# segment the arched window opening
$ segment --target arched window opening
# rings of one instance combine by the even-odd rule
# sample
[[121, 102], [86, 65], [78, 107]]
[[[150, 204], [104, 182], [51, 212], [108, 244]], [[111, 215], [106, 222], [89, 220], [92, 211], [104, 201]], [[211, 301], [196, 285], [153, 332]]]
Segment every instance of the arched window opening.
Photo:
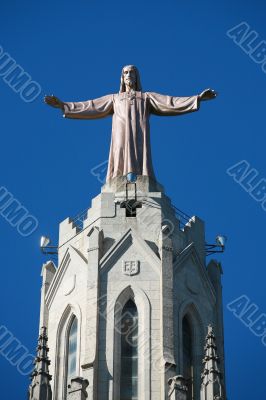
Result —
[[183, 375], [187, 382], [188, 390], [188, 395], [187, 400], [192, 400], [194, 399], [193, 390], [193, 379], [194, 375], [193, 360], [193, 341], [191, 327], [188, 319], [186, 315], [183, 319], [182, 327], [183, 345]]
[[122, 311], [121, 324], [121, 363], [120, 386], [120, 400], [138, 400], [138, 313], [137, 308], [134, 302], [130, 299], [125, 305]]
[[71, 324], [68, 335], [67, 346], [67, 385], [70, 381], [70, 379], [76, 375], [77, 361], [77, 319], [78, 318], [74, 317]]

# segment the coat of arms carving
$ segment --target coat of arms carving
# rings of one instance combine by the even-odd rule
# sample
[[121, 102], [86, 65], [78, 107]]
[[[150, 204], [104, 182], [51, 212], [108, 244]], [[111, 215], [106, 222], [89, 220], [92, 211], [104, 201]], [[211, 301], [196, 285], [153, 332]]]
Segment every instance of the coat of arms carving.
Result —
[[123, 261], [122, 266], [122, 270], [123, 274], [128, 275], [130, 276], [135, 275], [139, 273], [139, 261]]

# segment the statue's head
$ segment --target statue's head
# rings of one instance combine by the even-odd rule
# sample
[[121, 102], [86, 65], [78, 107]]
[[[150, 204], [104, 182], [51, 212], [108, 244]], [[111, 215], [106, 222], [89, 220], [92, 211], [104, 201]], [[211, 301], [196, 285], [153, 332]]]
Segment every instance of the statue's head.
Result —
[[132, 89], [136, 91], [141, 91], [141, 86], [139, 73], [137, 68], [133, 65], [128, 65], [123, 67], [121, 75], [120, 89], [120, 93], [126, 91], [126, 87]]

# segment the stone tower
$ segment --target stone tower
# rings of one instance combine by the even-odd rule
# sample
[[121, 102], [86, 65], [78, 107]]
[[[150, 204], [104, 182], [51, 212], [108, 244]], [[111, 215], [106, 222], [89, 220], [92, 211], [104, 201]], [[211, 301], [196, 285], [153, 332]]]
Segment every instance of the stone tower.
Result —
[[[46, 326], [49, 340], [52, 400], [84, 399], [93, 400], [165, 400], [169, 399], [201, 400], [201, 375], [203, 371], [202, 360], [204, 356], [204, 340], [210, 323], [215, 329], [217, 340], [217, 350], [221, 360], [220, 371], [224, 373], [223, 327], [221, 278], [222, 270], [220, 264], [213, 260], [206, 264], [205, 238], [204, 222], [197, 217], [192, 217], [183, 224], [161, 185], [146, 176], [138, 176], [136, 182], [130, 182], [124, 177], [115, 178], [104, 185], [99, 195], [92, 200], [91, 206], [82, 218], [82, 225], [75, 219], [68, 218], [59, 225], [58, 267], [51, 262], [44, 264], [42, 273], [43, 281], [41, 301], [41, 326]], [[48, 400], [47, 397], [36, 396], [35, 400]]]

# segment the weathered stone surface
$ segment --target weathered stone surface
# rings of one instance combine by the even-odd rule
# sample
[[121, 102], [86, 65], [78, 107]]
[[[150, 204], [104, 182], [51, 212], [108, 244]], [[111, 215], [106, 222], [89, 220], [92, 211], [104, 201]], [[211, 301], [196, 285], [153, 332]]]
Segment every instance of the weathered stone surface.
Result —
[[208, 332], [206, 337], [205, 354], [203, 361], [204, 366], [202, 374], [201, 395], [201, 400], [225, 400], [225, 395], [223, 382], [222, 378], [222, 374], [219, 368], [220, 360], [217, 353], [216, 339], [214, 333], [213, 328], [210, 324], [208, 327]]
[[[143, 206], [137, 210], [136, 217], [126, 217], [126, 211], [119, 206], [126, 197], [125, 178], [117, 178], [115, 182], [104, 186], [101, 193], [92, 201], [92, 206], [88, 211], [82, 230], [77, 232], [70, 218], [60, 225], [59, 265], [45, 292], [43, 309], [48, 324], [51, 365], [50, 370], [54, 395], [53, 400], [63, 400], [66, 386], [65, 376], [66, 338], [70, 321], [74, 314], [78, 320], [78, 338], [76, 375], [88, 380], [90, 384], [85, 390], [89, 400], [115, 400], [119, 399], [120, 366], [119, 333], [116, 328], [120, 307], [131, 297], [136, 304], [139, 315], [139, 388], [141, 400], [166, 400], [168, 396], [168, 379], [178, 374], [183, 374], [182, 335], [182, 322], [184, 316], [188, 314], [196, 334], [193, 344], [193, 352], [195, 356], [194, 375], [195, 394], [193, 400], [199, 400], [201, 383], [202, 361], [204, 353], [204, 338], [208, 324], [213, 324], [218, 332], [223, 335], [220, 310], [221, 299], [220, 280], [213, 277], [211, 271], [207, 272], [204, 255], [205, 232], [203, 222], [198, 218], [192, 218], [183, 230], [169, 199], [164, 193], [162, 187], [147, 177], [137, 177], [137, 197]], [[134, 191], [128, 191], [129, 196], [134, 196]]]
[[169, 400], [187, 400], [187, 398], [188, 388], [187, 388], [185, 380], [182, 375], [179, 375], [169, 379], [168, 383], [170, 388], [169, 389], [168, 396]]
[[48, 350], [47, 344], [48, 340], [46, 327], [42, 327], [40, 333], [38, 341], [37, 351], [37, 355], [35, 361], [35, 367], [31, 375], [32, 382], [29, 387], [28, 398], [30, 400], [52, 400], [52, 392], [50, 382], [52, 378], [49, 372], [49, 368], [50, 362], [48, 356], [49, 348]]
[[89, 383], [87, 380], [80, 377], [76, 377], [72, 379], [71, 378], [71, 382], [68, 386], [68, 391], [67, 400], [86, 400], [87, 396], [86, 389], [89, 384]]

